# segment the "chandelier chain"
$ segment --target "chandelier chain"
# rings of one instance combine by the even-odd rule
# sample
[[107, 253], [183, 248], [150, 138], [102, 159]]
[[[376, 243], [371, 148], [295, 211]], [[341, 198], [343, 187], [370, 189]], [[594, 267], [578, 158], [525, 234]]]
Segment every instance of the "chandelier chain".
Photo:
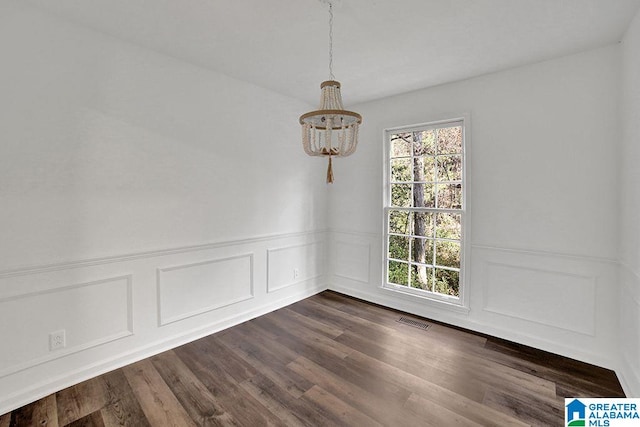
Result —
[[340, 82], [336, 81], [333, 72], [333, 3], [341, 0], [318, 0], [324, 4], [328, 4], [329, 20], [329, 47], [329, 80], [322, 82], [320, 86], [321, 91], [320, 104], [319, 108], [304, 114], [300, 116], [299, 121], [302, 127], [302, 143], [305, 153], [311, 156], [319, 156], [328, 157], [327, 183], [332, 183], [334, 179], [332, 164], [332, 157], [347, 157], [355, 152], [358, 142], [358, 132], [359, 126], [362, 122], [362, 116], [352, 111], [345, 110], [343, 106], [340, 88]]
[[335, 80], [335, 77], [333, 73], [333, 15], [332, 4], [333, 3], [329, 2], [329, 70], [330, 80]]

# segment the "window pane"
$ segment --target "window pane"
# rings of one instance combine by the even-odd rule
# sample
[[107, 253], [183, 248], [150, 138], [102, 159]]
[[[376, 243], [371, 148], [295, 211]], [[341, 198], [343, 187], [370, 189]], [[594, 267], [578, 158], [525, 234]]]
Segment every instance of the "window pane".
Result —
[[426, 184], [414, 184], [413, 205], [415, 207], [426, 207], [435, 208], [435, 196], [434, 189], [435, 189], [434, 184], [428, 183]]
[[396, 157], [411, 156], [411, 143], [407, 141], [411, 141], [411, 133], [403, 133], [401, 134], [395, 134], [391, 136], [391, 148], [390, 157]]
[[451, 267], [456, 268], [460, 268], [460, 242], [437, 241], [435, 247], [436, 245], [436, 264], [439, 266]]
[[409, 266], [407, 263], [403, 263], [395, 261], [388, 261], [388, 282], [394, 284], [408, 286], [408, 276]]
[[413, 159], [417, 164], [417, 168], [413, 170], [422, 169], [422, 174], [417, 173], [417, 175], [414, 180], [417, 181], [435, 181], [435, 176], [436, 170], [435, 166], [436, 162], [435, 157], [431, 156], [424, 156]]
[[423, 265], [418, 265], [412, 264], [411, 267], [412, 271], [411, 278], [411, 287], [426, 290], [431, 291], [433, 286], [433, 281], [434, 269]]
[[391, 181], [412, 181], [412, 174], [413, 172], [410, 158], [405, 158], [401, 159], [391, 159]]
[[427, 212], [415, 212], [413, 217], [414, 219], [413, 230], [413, 234], [417, 236], [432, 237], [434, 236], [434, 229], [433, 225], [434, 218], [434, 214]]
[[426, 130], [426, 131], [413, 132], [414, 142], [414, 156], [429, 155], [435, 155], [436, 151], [435, 149], [436, 143], [436, 135], [435, 130]]
[[438, 168], [437, 173], [437, 181], [457, 181], [462, 180], [462, 156], [457, 155], [455, 156], [438, 156], [437, 161]]
[[389, 258], [393, 258], [401, 260], [409, 260], [409, 237], [391, 235], [389, 238], [389, 255], [388, 253]]
[[391, 205], [397, 207], [411, 207], [411, 184], [391, 184]]
[[438, 154], [458, 154], [462, 153], [462, 126], [454, 126], [456, 127], [441, 128], [437, 130], [438, 134], [437, 149]]
[[462, 184], [446, 184], [437, 186], [438, 196], [438, 208], [462, 209]]
[[435, 287], [434, 292], [459, 297], [459, 271], [455, 271], [439, 269], [435, 269]]
[[411, 244], [412, 244], [411, 249], [412, 254], [411, 260], [417, 262], [424, 264], [433, 264], [433, 260], [434, 240], [431, 239], [413, 238]]
[[453, 239], [461, 240], [461, 214], [442, 213], [436, 214], [436, 237], [440, 238]]
[[410, 234], [411, 228], [412, 212], [400, 211], [395, 210], [389, 212], [389, 232], [392, 233], [406, 234]]

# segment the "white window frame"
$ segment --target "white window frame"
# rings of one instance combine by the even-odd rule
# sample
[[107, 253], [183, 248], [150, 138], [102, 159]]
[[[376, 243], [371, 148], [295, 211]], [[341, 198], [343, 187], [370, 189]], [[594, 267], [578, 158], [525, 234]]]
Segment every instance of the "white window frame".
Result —
[[[433, 302], [438, 306], [465, 313], [469, 311], [469, 284], [470, 248], [469, 211], [468, 198], [469, 188], [467, 179], [469, 172], [467, 157], [468, 157], [470, 118], [468, 114], [463, 114], [444, 119], [413, 125], [389, 128], [383, 131], [384, 170], [383, 179], [383, 255], [382, 289], [414, 297], [421, 298], [428, 302]], [[461, 248], [460, 261], [459, 296], [456, 297], [388, 282], [388, 271], [389, 211], [394, 209], [391, 205], [391, 186], [390, 147], [392, 134], [415, 132], [437, 128], [446, 127], [447, 124], [461, 124], [462, 131], [462, 209], [447, 209], [427, 208], [422, 211], [435, 212], [453, 212], [461, 214]]]

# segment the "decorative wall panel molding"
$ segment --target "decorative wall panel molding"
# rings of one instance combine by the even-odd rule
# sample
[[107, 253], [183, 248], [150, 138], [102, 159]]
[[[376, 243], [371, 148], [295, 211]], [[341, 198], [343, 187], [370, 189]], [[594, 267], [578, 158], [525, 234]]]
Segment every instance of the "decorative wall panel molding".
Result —
[[640, 276], [627, 265], [621, 262], [619, 274], [621, 284], [619, 306], [619, 325], [618, 329], [620, 340], [621, 366], [617, 371], [623, 385], [628, 396], [640, 396], [640, 351]]
[[625, 298], [631, 297], [635, 300], [636, 304], [640, 305], [640, 274], [632, 269], [628, 265], [624, 263], [620, 263], [620, 267], [619, 271], [620, 281], [624, 289], [625, 293]]
[[483, 310], [510, 317], [529, 321], [591, 336], [595, 335], [595, 319], [596, 277], [510, 264], [487, 262], [486, 267], [486, 284], [484, 288], [484, 301]]
[[[622, 298], [620, 306], [620, 334], [626, 338], [620, 343], [623, 355], [631, 360], [640, 361], [640, 305], [633, 298]], [[636, 369], [640, 370], [640, 366], [637, 366]]]
[[558, 252], [539, 250], [498, 247], [489, 245], [475, 244], [471, 244], [472, 249], [496, 253], [502, 253], [506, 255], [514, 255], [544, 258], [563, 259], [572, 262], [589, 262], [593, 263], [617, 265], [618, 263], [617, 259], [602, 257], [578, 255]]
[[625, 353], [622, 357], [621, 365], [615, 370], [627, 397], [635, 397], [640, 396], [640, 368], [638, 365], [638, 358]]
[[232, 240], [214, 242], [198, 245], [183, 246], [156, 250], [131, 253], [119, 254], [111, 256], [76, 260], [57, 263], [33, 265], [16, 268], [12, 268], [0, 270], [0, 279], [14, 277], [59, 271], [71, 269], [132, 261], [178, 254], [210, 250], [233, 246], [248, 245], [253, 245], [274, 240], [285, 239], [291, 239], [308, 237], [317, 235], [327, 230], [319, 230], [317, 231], [312, 231], [293, 233], [284, 233]]
[[334, 275], [338, 277], [363, 283], [369, 284], [370, 280], [371, 258], [371, 244], [366, 242], [350, 241], [342, 239], [337, 239], [334, 241], [333, 256], [333, 263]]
[[161, 326], [247, 300], [253, 298], [254, 294], [253, 283], [253, 253], [230, 257], [215, 259], [196, 263], [167, 267], [157, 269], [158, 313], [158, 321]]
[[320, 277], [323, 273], [325, 264], [324, 250], [324, 246], [323, 242], [317, 241], [308, 243], [291, 245], [280, 247], [267, 249], [267, 292], [272, 292], [306, 281]]
[[[66, 285], [8, 296], [0, 298], [0, 334], [3, 338], [3, 344], [0, 348], [0, 378], [75, 353], [132, 335], [133, 331], [132, 275], [127, 275], [71, 285]], [[56, 350], [50, 350], [49, 333], [65, 330], [66, 345]], [[41, 281], [54, 279], [45, 277], [38, 277]]]

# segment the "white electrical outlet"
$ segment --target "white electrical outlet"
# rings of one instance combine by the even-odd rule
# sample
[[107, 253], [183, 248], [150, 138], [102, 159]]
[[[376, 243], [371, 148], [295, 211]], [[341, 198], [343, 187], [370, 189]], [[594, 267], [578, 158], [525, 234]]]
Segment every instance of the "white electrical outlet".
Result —
[[65, 330], [58, 330], [60, 331], [51, 332], [49, 335], [49, 346], [51, 351], [57, 350], [66, 347], [66, 334]]
[[293, 271], [293, 277], [294, 279], [298, 279], [299, 277], [299, 270], [298, 268], [294, 268]]

